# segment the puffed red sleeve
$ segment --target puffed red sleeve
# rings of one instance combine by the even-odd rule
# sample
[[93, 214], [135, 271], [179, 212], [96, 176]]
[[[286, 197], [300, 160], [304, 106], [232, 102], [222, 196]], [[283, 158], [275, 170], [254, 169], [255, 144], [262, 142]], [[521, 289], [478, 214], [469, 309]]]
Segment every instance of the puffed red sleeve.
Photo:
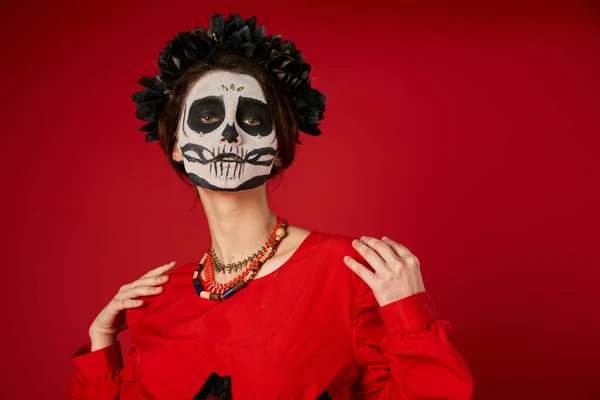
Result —
[[420, 293], [383, 306], [379, 307], [369, 287], [361, 281], [356, 301], [353, 330], [355, 355], [359, 368], [359, 376], [356, 383], [357, 395], [361, 400], [406, 399], [472, 399], [473, 385], [473, 378], [463, 358], [448, 340], [451, 325], [446, 321], [438, 320], [433, 303], [428, 293]]
[[135, 347], [131, 347], [125, 367], [123, 365], [120, 342], [117, 341], [110, 346], [91, 352], [89, 344], [79, 349], [72, 357], [78, 371], [70, 378], [67, 388], [66, 399], [102, 399], [111, 400], [115, 399], [126, 400], [140, 399], [141, 395], [136, 384], [134, 369], [136, 354]]

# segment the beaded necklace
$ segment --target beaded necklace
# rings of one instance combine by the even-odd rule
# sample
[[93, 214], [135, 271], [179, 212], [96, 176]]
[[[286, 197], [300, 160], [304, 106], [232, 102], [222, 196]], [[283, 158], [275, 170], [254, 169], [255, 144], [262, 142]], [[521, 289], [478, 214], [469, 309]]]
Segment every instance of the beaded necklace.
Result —
[[[248, 266], [236, 277], [225, 283], [217, 283], [215, 279], [215, 263], [209, 255], [210, 251], [205, 253], [194, 272], [192, 281], [198, 296], [207, 299], [218, 301], [227, 299], [245, 287], [248, 282], [254, 278], [264, 263], [268, 260], [275, 254], [282, 239], [285, 237], [287, 224], [281, 217], [277, 217], [277, 222], [266, 243], [254, 258], [250, 261]], [[200, 280], [202, 269], [206, 269], [205, 274], [205, 278], [207, 285], [206, 291]]]
[[252, 255], [245, 259], [244, 260], [229, 264], [223, 264], [218, 258], [213, 247], [212, 249], [211, 247], [209, 257], [214, 266], [214, 269], [218, 272], [225, 272], [227, 269], [227, 273], [231, 273], [232, 270], [237, 273], [239, 269], [241, 271], [245, 267], [255, 258], [260, 254], [261, 250], [259, 250]]

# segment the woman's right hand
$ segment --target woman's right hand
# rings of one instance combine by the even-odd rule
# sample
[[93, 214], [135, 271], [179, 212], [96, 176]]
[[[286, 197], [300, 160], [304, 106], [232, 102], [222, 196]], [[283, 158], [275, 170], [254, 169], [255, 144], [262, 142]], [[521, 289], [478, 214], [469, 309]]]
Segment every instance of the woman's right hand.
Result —
[[118, 333], [126, 328], [125, 317], [126, 310], [132, 308], [137, 308], [145, 304], [139, 297], [156, 295], [162, 292], [162, 286], [158, 286], [167, 282], [169, 278], [165, 273], [172, 269], [176, 265], [175, 261], [171, 263], [161, 266], [149, 272], [134, 282], [122, 286], [115, 296], [98, 315], [90, 327], [89, 333], [91, 341], [91, 352], [108, 346], [112, 344], [116, 341]]

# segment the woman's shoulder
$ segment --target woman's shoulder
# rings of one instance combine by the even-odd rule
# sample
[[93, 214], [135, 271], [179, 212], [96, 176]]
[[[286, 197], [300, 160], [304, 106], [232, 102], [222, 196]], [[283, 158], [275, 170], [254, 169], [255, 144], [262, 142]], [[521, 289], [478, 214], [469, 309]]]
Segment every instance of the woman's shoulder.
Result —
[[319, 276], [318, 284], [322, 289], [327, 287], [336, 292], [340, 298], [346, 293], [348, 299], [353, 299], [361, 284], [360, 279], [344, 262], [344, 257], [349, 256], [361, 263], [368, 265], [362, 256], [352, 247], [353, 237], [346, 235], [323, 232], [318, 230], [312, 230], [299, 249], [299, 253], [293, 264], [302, 268], [289, 268], [290, 273], [295, 271], [305, 276]]
[[363, 261], [362, 257], [356, 251], [352, 245], [353, 237], [337, 234], [329, 233], [318, 230], [309, 231], [298, 228], [305, 232], [305, 237], [297, 248], [292, 256], [292, 260], [303, 261], [317, 268], [320, 268], [316, 266], [326, 264], [331, 266], [340, 265], [343, 271], [348, 269], [343, 260], [345, 256], [350, 256], [361, 262]]
[[343, 249], [352, 248], [352, 242], [355, 238], [345, 235], [337, 234], [322, 232], [318, 231], [322, 243], [333, 248], [338, 248]]
[[169, 273], [170, 278], [174, 278], [178, 283], [182, 278], [187, 278], [191, 279], [193, 273], [196, 268], [201, 260], [200, 259], [196, 260], [188, 260], [178, 265], [174, 268]]
[[179, 264], [166, 274], [169, 278], [167, 282], [162, 285], [163, 291], [156, 295], [143, 297], [144, 305], [138, 308], [128, 310], [127, 314], [128, 324], [130, 326], [134, 325], [139, 320], [147, 315], [161, 310], [177, 299], [189, 293], [194, 293], [192, 281], [193, 273], [198, 263], [196, 260]]
[[179, 297], [184, 293], [189, 292], [193, 287], [192, 279], [195, 271], [200, 261], [201, 260], [189, 260], [186, 262], [182, 263], [169, 272], [169, 281], [164, 285], [163, 300], [168, 300]]
[[355, 238], [349, 236], [324, 232], [316, 230], [312, 230], [306, 239], [311, 239], [311, 244], [319, 249], [319, 252], [327, 253], [333, 255], [344, 253], [354, 252], [352, 242]]

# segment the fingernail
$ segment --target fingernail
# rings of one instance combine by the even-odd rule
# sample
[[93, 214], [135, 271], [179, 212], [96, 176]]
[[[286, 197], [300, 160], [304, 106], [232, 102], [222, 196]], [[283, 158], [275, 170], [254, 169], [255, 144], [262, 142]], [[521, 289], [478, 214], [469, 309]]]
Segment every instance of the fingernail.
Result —
[[357, 245], [359, 241], [355, 239], [356, 240], [353, 240], [352, 244], [355, 245]]
[[343, 259], [345, 263], [346, 262], [347, 263], [349, 261], [350, 257], [349, 256], [345, 256]]
[[386, 236], [383, 236], [382, 239], [383, 240], [385, 240], [390, 239]]
[[158, 279], [162, 282], [163, 282], [167, 280], [168, 278], [168, 276], [164, 275], [166, 276], [162, 276]]
[[154, 287], [153, 290], [154, 292], [158, 292], [162, 290], [162, 287]]
[[362, 236], [361, 239], [361, 241], [365, 241], [367, 238], [367, 236]]

